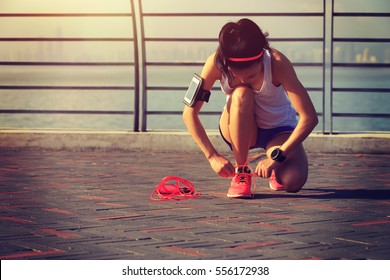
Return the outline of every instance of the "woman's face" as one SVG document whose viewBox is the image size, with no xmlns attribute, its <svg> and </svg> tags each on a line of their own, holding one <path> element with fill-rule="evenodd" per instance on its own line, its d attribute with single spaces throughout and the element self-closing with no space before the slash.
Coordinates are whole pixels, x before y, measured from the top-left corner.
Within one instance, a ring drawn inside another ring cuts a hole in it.
<svg viewBox="0 0 390 280">
<path fill-rule="evenodd" d="M 260 62 L 254 64 L 247 68 L 242 69 L 234 68 L 230 67 L 228 68 L 234 79 L 238 81 L 243 85 L 251 87 L 254 87 L 259 80 L 262 67 L 263 64 Z"/>
</svg>

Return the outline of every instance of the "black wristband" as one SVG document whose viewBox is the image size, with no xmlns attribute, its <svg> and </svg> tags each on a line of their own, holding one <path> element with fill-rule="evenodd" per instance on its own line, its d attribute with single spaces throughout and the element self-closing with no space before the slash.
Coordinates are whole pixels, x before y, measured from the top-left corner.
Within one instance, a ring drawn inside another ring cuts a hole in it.
<svg viewBox="0 0 390 280">
<path fill-rule="evenodd" d="M 271 153 L 271 159 L 276 161 L 279 162 L 283 162 L 286 158 L 283 154 L 282 150 L 278 148 L 274 149 Z"/>
</svg>

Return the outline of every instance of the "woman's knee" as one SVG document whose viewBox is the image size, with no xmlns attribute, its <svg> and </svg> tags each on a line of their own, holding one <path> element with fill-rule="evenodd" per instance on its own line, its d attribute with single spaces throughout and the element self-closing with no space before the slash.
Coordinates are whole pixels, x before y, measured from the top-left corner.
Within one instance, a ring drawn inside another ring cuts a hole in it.
<svg viewBox="0 0 390 280">
<path fill-rule="evenodd" d="M 243 86 L 239 86 L 241 87 L 237 87 L 233 92 L 231 96 L 231 102 L 233 106 L 239 106 L 239 107 L 243 106 L 247 107 L 249 105 L 253 107 L 254 107 L 254 96 L 253 92 L 250 88 Z"/>
<path fill-rule="evenodd" d="M 300 191 L 302 189 L 306 182 L 308 177 L 308 170 L 307 166 L 301 165 L 299 166 L 295 164 L 295 166 L 286 167 L 286 168 L 278 171 L 280 180 L 283 185 L 285 191 L 289 193 L 296 193 Z"/>
<path fill-rule="evenodd" d="M 302 146 L 296 148 L 298 149 L 292 153 L 291 158 L 286 160 L 286 161 L 281 167 L 278 171 L 283 185 L 286 192 L 292 193 L 296 193 L 300 191 L 305 184 L 307 180 L 308 176 L 308 162 L 306 154 Z"/>
<path fill-rule="evenodd" d="M 290 180 L 285 180 L 285 182 L 283 182 L 283 185 L 286 192 L 291 193 L 297 193 L 302 189 L 305 184 L 307 180 L 307 174 L 304 174 L 300 173 L 302 174 L 297 174 L 296 173 L 295 178 L 291 178 Z"/>
</svg>

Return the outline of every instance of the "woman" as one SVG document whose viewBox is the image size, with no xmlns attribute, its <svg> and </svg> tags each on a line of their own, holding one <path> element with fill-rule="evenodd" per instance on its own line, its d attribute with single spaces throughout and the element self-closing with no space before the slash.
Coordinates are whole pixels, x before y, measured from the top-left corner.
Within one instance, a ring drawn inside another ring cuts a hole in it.
<svg viewBox="0 0 390 280">
<path fill-rule="evenodd" d="M 233 177 L 227 196 L 231 198 L 251 198 L 251 168 L 247 165 L 249 149 L 256 148 L 262 148 L 266 150 L 267 158 L 260 161 L 255 170 L 256 175 L 265 178 L 270 178 L 270 187 L 274 190 L 284 190 L 288 192 L 298 192 L 306 182 L 308 174 L 308 162 L 302 143 L 318 123 L 317 114 L 307 92 L 298 79 L 291 63 L 281 52 L 269 46 L 267 39 L 268 34 L 264 34 L 254 22 L 248 19 L 242 19 L 235 23 L 228 23 L 223 26 L 219 35 L 219 46 L 216 52 L 208 58 L 201 73 L 204 82 L 203 86 L 204 90 L 210 90 L 216 81 L 220 81 L 222 89 L 227 95 L 227 102 L 220 119 L 219 127 L 221 135 L 233 152 L 235 160 L 234 166 L 229 160 L 218 153 L 211 143 L 199 118 L 199 113 L 204 102 L 199 100 L 191 107 L 186 105 L 183 112 L 183 119 L 189 132 L 205 155 L 214 171 L 222 177 Z M 299 121 L 296 116 L 298 112 Z"/>
</svg>

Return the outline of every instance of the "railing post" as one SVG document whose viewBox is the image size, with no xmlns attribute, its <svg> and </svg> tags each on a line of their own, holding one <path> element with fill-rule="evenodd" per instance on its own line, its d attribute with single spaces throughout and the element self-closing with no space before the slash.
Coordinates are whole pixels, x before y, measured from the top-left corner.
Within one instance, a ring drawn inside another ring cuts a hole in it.
<svg viewBox="0 0 390 280">
<path fill-rule="evenodd" d="M 327 117 L 326 110 L 325 102 L 326 92 L 326 53 L 327 33 L 326 34 L 327 28 L 326 29 L 327 20 L 327 0 L 323 0 L 323 33 L 322 60 L 322 64 L 323 62 L 322 71 L 322 134 L 325 134 L 326 124 L 326 115 Z"/>
<path fill-rule="evenodd" d="M 334 0 L 332 0 L 331 18 L 330 21 L 331 27 L 330 46 L 330 66 L 329 64 L 330 70 L 330 117 L 330 128 L 329 133 L 333 135 L 333 75 L 334 51 L 334 3 L 335 5 Z"/>
<path fill-rule="evenodd" d="M 147 84 L 146 53 L 145 36 L 144 19 L 142 5 L 142 0 L 138 0 L 139 23 L 141 45 L 140 43 L 141 48 L 141 52 L 139 52 L 140 57 L 141 55 L 142 63 L 142 81 L 141 102 L 141 131 L 144 132 L 147 130 Z"/>
<path fill-rule="evenodd" d="M 139 62 L 138 37 L 137 28 L 136 17 L 136 13 L 135 9 L 134 0 L 130 0 L 130 2 L 132 13 L 133 36 L 134 52 L 134 112 L 133 131 L 138 133 L 139 129 L 139 102 L 140 104 L 139 97 L 140 93 L 139 95 L 140 88 L 139 84 L 140 80 L 139 69 Z"/>
</svg>

